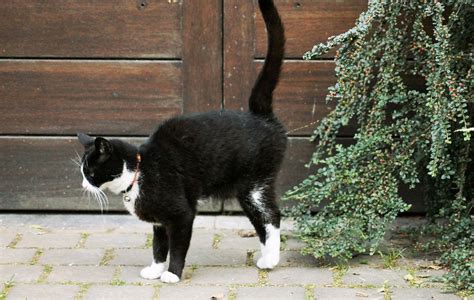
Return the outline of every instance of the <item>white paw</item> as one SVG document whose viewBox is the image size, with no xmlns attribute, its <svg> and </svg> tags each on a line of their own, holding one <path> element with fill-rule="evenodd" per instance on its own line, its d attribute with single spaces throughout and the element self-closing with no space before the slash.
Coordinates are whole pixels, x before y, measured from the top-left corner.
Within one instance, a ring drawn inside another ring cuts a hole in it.
<svg viewBox="0 0 474 300">
<path fill-rule="evenodd" d="M 149 279 L 158 279 L 163 273 L 165 269 L 165 267 L 164 263 L 158 263 L 158 264 L 153 262 L 151 266 L 145 267 L 145 268 L 141 270 L 140 274 L 142 278 Z"/>
<path fill-rule="evenodd" d="M 270 224 L 266 224 L 265 226 L 267 238 L 265 244 L 261 244 L 261 249 L 262 257 L 258 259 L 257 263 L 257 267 L 261 269 L 272 269 L 279 263 L 280 257 L 280 229 L 276 228 Z"/>
<path fill-rule="evenodd" d="M 258 259 L 257 263 L 257 267 L 261 269 L 272 269 L 277 265 L 279 261 L 279 258 L 280 257 L 267 255 L 268 256 L 263 256 Z"/>
<path fill-rule="evenodd" d="M 176 275 L 168 271 L 166 271 L 161 275 L 160 280 L 165 283 L 176 283 L 180 281 L 179 277 Z"/>
</svg>

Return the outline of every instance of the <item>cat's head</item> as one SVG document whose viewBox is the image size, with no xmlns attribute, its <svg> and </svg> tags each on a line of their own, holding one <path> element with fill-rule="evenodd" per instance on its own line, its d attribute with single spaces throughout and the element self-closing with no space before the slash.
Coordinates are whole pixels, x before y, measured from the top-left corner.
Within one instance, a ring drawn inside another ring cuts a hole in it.
<svg viewBox="0 0 474 300">
<path fill-rule="evenodd" d="M 109 140 L 102 137 L 98 137 L 94 138 L 84 133 L 78 133 L 78 138 L 80 142 L 84 147 L 85 151 L 82 157 L 80 166 L 83 179 L 82 185 L 85 190 L 95 195 L 103 195 L 102 190 L 107 189 L 117 194 L 125 190 L 132 181 L 134 174 L 132 165 L 134 164 L 133 159 L 136 154 L 136 147 L 119 140 Z"/>
</svg>

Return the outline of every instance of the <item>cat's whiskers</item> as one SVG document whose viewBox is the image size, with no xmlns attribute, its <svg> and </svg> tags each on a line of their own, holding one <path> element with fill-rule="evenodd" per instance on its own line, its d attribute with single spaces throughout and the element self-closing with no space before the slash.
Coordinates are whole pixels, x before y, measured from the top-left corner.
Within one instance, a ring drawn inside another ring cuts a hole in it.
<svg viewBox="0 0 474 300">
<path fill-rule="evenodd" d="M 102 214 L 105 210 L 103 209 L 108 210 L 109 203 L 107 195 L 101 190 L 98 188 L 93 187 L 88 189 L 86 188 L 83 189 L 85 193 L 87 193 L 89 201 L 90 202 L 91 197 L 95 199 L 99 205 Z"/>
<path fill-rule="evenodd" d="M 75 158 L 71 158 L 71 161 L 76 165 L 80 167 L 81 166 L 81 162 Z"/>
<path fill-rule="evenodd" d="M 108 210 L 109 204 L 108 198 L 106 194 L 100 189 L 98 189 L 99 194 L 100 198 L 101 196 L 105 207 L 105 210 Z"/>
<path fill-rule="evenodd" d="M 76 156 L 78 160 L 78 161 L 82 161 L 82 159 L 78 152 L 74 149 Z"/>
</svg>

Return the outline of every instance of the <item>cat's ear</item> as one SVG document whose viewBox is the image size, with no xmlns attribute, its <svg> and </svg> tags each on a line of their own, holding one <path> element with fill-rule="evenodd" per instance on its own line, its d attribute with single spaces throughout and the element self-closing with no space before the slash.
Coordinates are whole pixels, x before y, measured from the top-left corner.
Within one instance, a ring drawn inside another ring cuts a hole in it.
<svg viewBox="0 0 474 300">
<path fill-rule="evenodd" d="M 98 152 L 99 150 L 100 155 L 105 155 L 107 156 L 111 154 L 113 149 L 112 144 L 106 139 L 101 137 L 97 137 L 95 140 L 95 147 Z"/>
<path fill-rule="evenodd" d="M 94 144 L 94 138 L 86 134 L 79 132 L 78 134 L 77 132 L 78 139 L 81 144 L 86 148 L 87 148 Z"/>
</svg>

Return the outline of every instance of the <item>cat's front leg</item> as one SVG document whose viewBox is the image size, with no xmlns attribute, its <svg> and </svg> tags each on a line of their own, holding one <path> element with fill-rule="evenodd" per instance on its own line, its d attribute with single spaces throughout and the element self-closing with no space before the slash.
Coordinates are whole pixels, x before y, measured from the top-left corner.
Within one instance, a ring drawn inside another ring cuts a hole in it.
<svg viewBox="0 0 474 300">
<path fill-rule="evenodd" d="M 185 259 L 190 243 L 192 232 L 192 227 L 194 215 L 190 215 L 185 217 L 180 218 L 179 222 L 175 222 L 174 224 L 169 227 L 170 253 L 170 262 L 168 270 L 162 274 L 160 278 L 162 282 L 169 283 L 176 283 L 180 281 L 185 263 Z"/>
<path fill-rule="evenodd" d="M 168 252 L 169 247 L 168 236 L 166 230 L 166 228 L 160 225 L 154 225 L 153 228 L 154 235 L 153 236 L 153 261 L 151 265 L 141 270 L 140 274 L 142 278 L 149 279 L 157 279 L 161 277 L 165 270 L 165 263 Z"/>
</svg>

